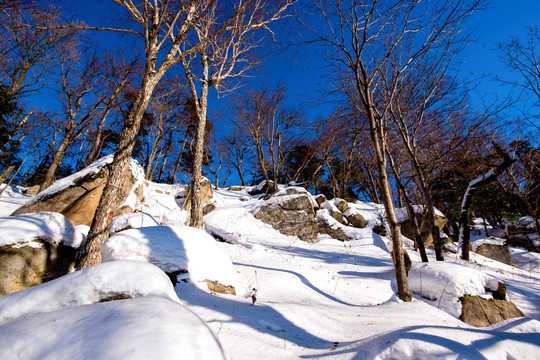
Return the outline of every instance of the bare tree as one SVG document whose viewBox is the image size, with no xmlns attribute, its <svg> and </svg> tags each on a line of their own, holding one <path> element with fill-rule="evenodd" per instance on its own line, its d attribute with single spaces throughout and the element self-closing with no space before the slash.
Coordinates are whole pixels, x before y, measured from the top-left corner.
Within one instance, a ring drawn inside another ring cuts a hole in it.
<svg viewBox="0 0 540 360">
<path fill-rule="evenodd" d="M 0 82 L 5 85 L 8 97 L 15 100 L 20 110 L 11 120 L 12 131 L 6 135 L 2 142 L 6 145 L 13 141 L 22 142 L 20 131 L 27 123 L 34 114 L 35 110 L 25 111 L 21 101 L 28 94 L 38 91 L 45 86 L 50 70 L 58 65 L 59 54 L 71 46 L 74 31 L 70 29 L 62 29 L 54 30 L 36 28 L 44 25 L 59 24 L 60 12 L 51 6 L 44 9 L 37 7 L 33 0 L 27 2 L 15 0 L 5 1 L 0 8 Z M 4 151 L 6 147 L 2 146 L 0 151 Z"/>
<path fill-rule="evenodd" d="M 192 185 L 193 189 L 191 223 L 195 227 L 202 227 L 202 213 L 200 185 L 203 156 L 207 106 L 209 88 L 234 75 L 240 75 L 245 68 L 240 63 L 257 43 L 253 35 L 255 30 L 265 29 L 270 22 L 277 20 L 293 1 L 284 1 L 271 4 L 262 0 L 236 1 L 232 4 L 213 0 L 198 1 L 178 0 L 155 1 L 145 0 L 135 4 L 130 0 L 113 0 L 125 8 L 131 17 L 133 28 L 115 30 L 136 35 L 144 41 L 145 66 L 138 92 L 121 135 L 109 177 L 94 218 L 80 263 L 82 268 L 101 263 L 101 247 L 108 235 L 108 231 L 115 210 L 127 195 L 121 186 L 125 171 L 129 171 L 129 161 L 144 113 L 147 108 L 154 89 L 168 70 L 178 63 L 182 64 L 192 95 L 195 100 L 199 122 L 197 130 L 196 152 L 192 177 Z M 196 75 L 197 68 L 195 62 L 200 65 L 200 75 Z M 201 83 L 200 92 L 196 84 L 197 80 Z"/>
<path fill-rule="evenodd" d="M 57 169 L 62 164 L 65 153 L 68 147 L 78 139 L 99 113 L 102 105 L 107 95 L 103 90 L 98 96 L 97 91 L 100 87 L 103 81 L 103 77 L 100 73 L 100 64 L 94 48 L 88 47 L 81 52 L 61 55 L 61 91 L 64 120 L 59 124 L 64 134 L 54 155 L 40 188 L 40 192 L 44 190 L 54 182 Z"/>
<path fill-rule="evenodd" d="M 386 171 L 387 165 L 386 155 L 388 123 L 390 115 L 391 100 L 401 80 L 406 76 L 410 65 L 422 57 L 453 33 L 461 21 L 480 5 L 478 0 L 473 2 L 453 0 L 441 2 L 401 1 L 374 1 L 368 2 L 356 0 L 345 1 L 339 0 L 318 0 L 314 2 L 324 24 L 323 30 L 317 30 L 321 27 L 309 26 L 315 35 L 314 40 L 328 45 L 330 60 L 338 68 L 337 73 L 350 80 L 358 98 L 358 112 L 364 114 L 369 127 L 371 142 L 377 163 L 378 182 L 391 234 L 399 297 L 405 301 L 410 301 L 411 297 L 406 276 L 400 229 L 395 213 L 391 188 Z M 386 101 L 381 101 L 384 90 Z M 383 88 L 388 79 L 391 79 L 389 84 Z M 397 66 L 389 66 L 392 60 Z"/>
<path fill-rule="evenodd" d="M 104 132 L 104 127 L 110 115 L 118 105 L 122 94 L 133 80 L 137 65 L 137 60 L 128 61 L 120 54 L 105 54 L 105 63 L 104 61 L 105 72 L 104 79 L 106 91 L 112 95 L 104 100 L 103 107 L 99 118 L 95 123 L 95 129 L 89 137 L 90 148 L 84 161 L 82 162 L 81 167 L 86 167 L 99 158 L 105 142 L 107 139 L 107 132 Z"/>
<path fill-rule="evenodd" d="M 239 128 L 235 128 L 232 133 L 233 134 L 228 135 L 224 142 L 225 150 L 225 161 L 226 167 L 230 169 L 234 168 L 241 182 L 241 186 L 245 186 L 246 184 L 244 177 L 244 163 L 249 161 L 251 156 L 247 142 L 247 139 L 241 135 Z"/>
<path fill-rule="evenodd" d="M 285 98 L 285 89 L 283 85 L 279 85 L 274 89 L 265 88 L 258 90 L 247 91 L 245 95 L 234 100 L 232 112 L 234 116 L 232 121 L 248 139 L 256 154 L 259 167 L 268 186 L 268 193 L 276 192 L 285 154 L 285 138 L 296 125 L 301 117 L 298 110 L 286 108 L 283 103 Z"/>
<path fill-rule="evenodd" d="M 527 39 L 524 42 L 519 39 L 514 37 L 508 41 L 497 45 L 501 54 L 501 60 L 510 70 L 518 75 L 518 79 L 512 80 L 501 78 L 498 79 L 504 83 L 509 84 L 521 90 L 522 94 L 531 101 L 533 106 L 537 108 L 540 103 L 540 29 L 529 26 Z M 538 121 L 540 114 L 537 113 L 526 116 L 529 122 L 536 130 L 540 130 L 540 126 Z"/>
</svg>

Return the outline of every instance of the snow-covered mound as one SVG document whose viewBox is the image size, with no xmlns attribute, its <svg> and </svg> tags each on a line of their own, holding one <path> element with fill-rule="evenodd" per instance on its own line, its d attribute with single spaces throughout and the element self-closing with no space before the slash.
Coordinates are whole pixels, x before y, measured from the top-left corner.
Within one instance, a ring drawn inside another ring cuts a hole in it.
<svg viewBox="0 0 540 360">
<path fill-rule="evenodd" d="M 159 184 L 149 181 L 145 181 L 145 185 L 143 193 L 143 200 L 134 209 L 152 216 L 159 225 L 183 226 L 186 222 L 188 218 L 188 212 L 180 208 L 179 204 L 184 200 L 181 200 L 185 195 L 187 188 L 185 185 L 173 185 Z"/>
<path fill-rule="evenodd" d="M 156 226 L 160 225 L 155 219 L 155 218 L 146 213 L 138 212 L 136 213 L 123 214 L 113 218 L 110 229 L 110 234 L 113 234 L 123 230 L 134 228 L 138 228 L 152 226 Z"/>
<path fill-rule="evenodd" d="M 34 240 L 42 240 L 56 245 L 60 243 L 75 248 L 79 248 L 85 240 L 85 236 L 70 223 L 62 214 L 54 212 L 40 212 L 14 216 L 1 217 L 0 220 L 0 246 L 12 245 L 17 247 L 24 246 L 41 246 Z"/>
<path fill-rule="evenodd" d="M 176 302 L 180 302 L 175 294 L 169 279 L 164 273 L 155 266 L 144 262 L 132 261 L 120 261 L 116 262 L 105 263 L 78 271 L 43 284 L 15 293 L 0 297 L 0 324 L 25 316 L 38 313 L 56 310 L 68 307 L 96 303 L 103 299 L 119 295 L 127 295 L 135 297 L 154 295 L 168 298 Z"/>
<path fill-rule="evenodd" d="M 123 261 L 118 261 L 95 266 L 26 290 L 0 298 L 0 337 L 1 359 L 74 359 L 78 358 L 99 359 L 166 359 L 170 358 L 197 359 L 222 359 L 226 358 L 219 342 L 207 325 L 195 314 L 181 305 L 167 276 L 155 266 L 146 263 Z M 95 304 L 98 300 L 119 294 L 128 295 L 135 298 Z"/>
<path fill-rule="evenodd" d="M 238 294 L 242 294 L 247 291 L 238 280 L 237 274 L 228 255 L 219 248 L 215 239 L 203 230 L 189 227 L 158 226 L 127 230 L 116 234 L 106 241 L 102 250 L 103 261 L 132 260 L 147 261 L 157 266 L 167 273 L 172 273 L 187 270 L 192 281 L 199 284 L 206 280 L 216 281 L 225 286 L 233 286 Z"/>
<path fill-rule="evenodd" d="M 482 272 L 472 268 L 451 262 L 445 262 L 438 261 L 434 262 L 413 264 L 409 272 L 408 277 L 410 290 L 424 298 L 434 301 L 439 308 L 447 312 L 458 319 L 461 314 L 461 301 L 458 299 L 466 294 L 471 295 L 482 295 L 486 296 L 486 289 L 497 290 L 499 280 L 487 275 Z"/>
</svg>

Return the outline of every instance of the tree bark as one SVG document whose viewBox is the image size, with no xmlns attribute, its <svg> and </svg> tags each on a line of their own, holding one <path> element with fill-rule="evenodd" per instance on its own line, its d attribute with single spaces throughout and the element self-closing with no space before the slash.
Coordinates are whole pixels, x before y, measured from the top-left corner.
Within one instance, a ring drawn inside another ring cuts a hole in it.
<svg viewBox="0 0 540 360">
<path fill-rule="evenodd" d="M 79 262 L 78 267 L 80 269 L 95 265 L 101 263 L 101 249 L 107 237 L 108 239 L 110 226 L 115 212 L 123 202 L 128 194 L 123 192 L 122 185 L 127 172 L 130 171 L 130 161 L 136 137 L 139 131 L 144 113 L 147 107 L 154 89 L 158 82 L 160 77 L 149 72 L 147 67 L 141 88 L 137 96 L 120 137 L 119 143 L 110 170 L 106 185 L 104 189 L 89 232 L 86 245 Z"/>
</svg>

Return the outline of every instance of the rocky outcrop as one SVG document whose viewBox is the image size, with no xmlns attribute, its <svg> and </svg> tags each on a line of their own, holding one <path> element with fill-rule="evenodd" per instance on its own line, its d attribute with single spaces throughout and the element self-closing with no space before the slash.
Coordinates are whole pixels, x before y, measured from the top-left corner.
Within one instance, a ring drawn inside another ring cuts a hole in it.
<svg viewBox="0 0 540 360">
<path fill-rule="evenodd" d="M 315 242 L 318 231 L 318 226 L 315 220 L 315 214 L 312 201 L 308 193 L 295 188 L 291 188 L 277 193 L 269 199 L 255 212 L 254 217 L 270 225 L 280 232 L 286 235 L 296 236 L 302 240 L 308 242 Z"/>
<path fill-rule="evenodd" d="M 16 215 L 46 211 L 59 212 L 68 218 L 73 225 L 85 225 L 90 226 L 107 180 L 110 168 L 110 162 L 101 160 L 101 163 L 92 167 L 93 171 L 89 171 L 85 169 L 61 180 L 67 186 L 57 186 L 60 184 L 54 184 L 48 189 L 36 195 L 34 199 L 15 211 L 12 215 Z M 122 187 L 126 194 L 134 190 L 141 201 L 142 196 L 142 184 L 139 189 L 132 189 L 136 182 L 136 178 L 131 171 L 127 171 L 128 175 L 124 179 Z M 128 206 L 124 206 L 116 210 L 115 215 L 129 213 L 134 211 Z"/>
<path fill-rule="evenodd" d="M 421 229 L 421 234 L 425 247 L 430 247 L 433 243 L 433 238 L 431 232 L 431 228 L 428 224 L 427 219 Z M 403 235 L 410 239 L 414 239 L 414 234 L 412 222 L 409 218 L 407 218 L 400 222 L 401 230 Z M 441 232 L 445 226 L 448 220 L 443 216 L 435 214 L 435 227 L 436 225 Z M 422 213 L 416 213 L 418 224 L 421 224 L 422 220 Z"/>
<path fill-rule="evenodd" d="M 203 177 L 201 181 L 201 196 L 202 198 L 201 203 L 202 205 L 206 204 L 209 200 L 213 198 L 213 191 L 211 183 L 209 179 Z M 191 195 L 192 197 L 191 187 L 189 187 L 186 193 L 186 196 L 183 203 L 182 208 L 184 210 L 191 211 Z"/>
<path fill-rule="evenodd" d="M 367 220 L 358 212 L 351 208 L 348 208 L 343 214 L 351 226 L 358 228 L 363 228 L 367 226 Z"/>
<path fill-rule="evenodd" d="M 6 295 L 15 292 L 28 288 L 70 273 L 74 268 L 78 250 L 62 244 L 52 244 L 45 241 L 35 240 L 32 246 L 14 247 L 10 245 L 0 247 L 0 296 Z"/>
<path fill-rule="evenodd" d="M 490 299 L 484 299 L 479 296 L 464 295 L 460 300 L 462 304 L 462 313 L 460 320 L 470 325 L 478 327 L 486 327 L 511 318 L 524 317 L 525 315 L 516 307 L 514 303 L 502 300 Z"/>
<path fill-rule="evenodd" d="M 540 252 L 540 236 L 536 232 L 536 228 L 534 220 L 531 216 L 527 216 L 519 219 L 514 225 L 508 226 L 507 233 L 507 245 L 519 247 L 523 248 L 531 252 Z"/>
<path fill-rule="evenodd" d="M 319 221 L 319 227 L 318 231 L 323 234 L 326 234 L 330 236 L 335 239 L 337 239 L 343 241 L 350 241 L 349 237 L 345 234 L 344 230 L 338 226 L 336 226 L 332 224 L 324 219 Z"/>
<path fill-rule="evenodd" d="M 503 245 L 485 243 L 478 246 L 476 250 L 476 253 L 486 257 L 508 265 L 513 266 L 513 259 L 510 251 L 508 247 Z"/>
<path fill-rule="evenodd" d="M 318 208 L 321 208 L 321 206 L 324 202 L 328 201 L 327 200 L 325 196 L 326 195 L 321 194 L 314 196 L 314 200 L 316 201 Z"/>
</svg>

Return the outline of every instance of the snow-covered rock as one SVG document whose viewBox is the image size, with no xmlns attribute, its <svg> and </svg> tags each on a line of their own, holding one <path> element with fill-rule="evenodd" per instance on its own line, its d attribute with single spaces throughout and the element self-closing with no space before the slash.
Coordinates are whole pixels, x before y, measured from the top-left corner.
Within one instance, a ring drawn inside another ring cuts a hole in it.
<svg viewBox="0 0 540 360">
<path fill-rule="evenodd" d="M 410 290 L 415 293 L 426 299 L 432 300 L 434 305 L 455 317 L 459 318 L 461 314 L 461 305 L 459 298 L 465 295 L 488 295 L 485 290 L 489 289 L 495 291 L 498 289 L 499 280 L 492 277 L 480 271 L 463 265 L 445 261 L 436 261 L 425 263 L 415 263 L 410 270 L 408 276 Z"/>
<path fill-rule="evenodd" d="M 77 358 L 100 359 L 166 359 L 171 358 L 194 359 L 223 359 L 227 358 L 218 339 L 203 321 L 190 310 L 181 305 L 167 276 L 154 265 L 139 262 L 118 261 L 98 265 L 33 288 L 0 298 L 0 339 L 1 357 L 8 359 L 73 359 Z M 130 295 L 132 299 L 95 303 L 103 299 L 116 294 Z"/>
<path fill-rule="evenodd" d="M 238 281 L 237 274 L 228 255 L 219 248 L 215 239 L 203 230 L 189 227 L 161 226 L 155 226 L 123 231 L 112 236 L 103 244 L 102 255 L 103 261 L 130 260 L 136 260 L 150 262 L 169 274 L 180 273 L 187 271 L 191 280 L 200 286 L 207 281 L 220 283 L 225 286 L 233 286 L 241 296 L 246 291 Z"/>
</svg>

